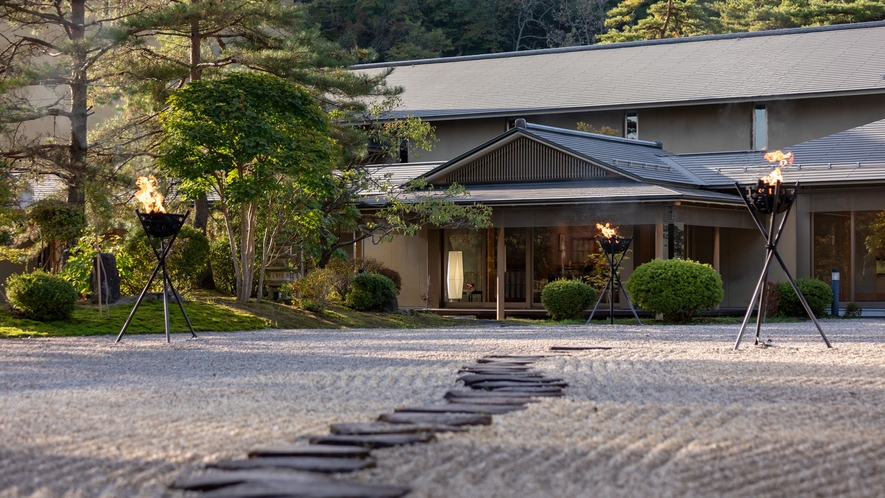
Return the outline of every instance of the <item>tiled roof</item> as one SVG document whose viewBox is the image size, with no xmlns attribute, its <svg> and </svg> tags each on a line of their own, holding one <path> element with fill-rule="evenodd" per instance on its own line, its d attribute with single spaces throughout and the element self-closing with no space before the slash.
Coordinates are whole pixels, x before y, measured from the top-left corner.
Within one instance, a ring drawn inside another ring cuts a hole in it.
<svg viewBox="0 0 885 498">
<path fill-rule="evenodd" d="M 782 169 L 785 183 L 801 182 L 805 184 L 825 183 L 830 184 L 858 183 L 877 180 L 885 180 L 885 119 L 825 137 L 798 144 L 784 149 L 794 154 L 794 164 Z M 714 186 L 730 185 L 735 182 L 748 183 L 768 174 L 772 168 L 763 157 L 764 151 L 729 152 L 679 155 L 675 159 L 680 164 L 700 178 L 703 185 Z"/>
<path fill-rule="evenodd" d="M 586 109 L 607 109 L 691 103 L 748 101 L 793 96 L 885 92 L 885 21 L 844 25 L 663 40 L 443 59 L 357 66 L 355 70 L 372 72 L 395 66 L 387 84 L 405 89 L 398 112 L 424 118 L 440 118 L 462 116 L 513 115 Z"/>
</svg>

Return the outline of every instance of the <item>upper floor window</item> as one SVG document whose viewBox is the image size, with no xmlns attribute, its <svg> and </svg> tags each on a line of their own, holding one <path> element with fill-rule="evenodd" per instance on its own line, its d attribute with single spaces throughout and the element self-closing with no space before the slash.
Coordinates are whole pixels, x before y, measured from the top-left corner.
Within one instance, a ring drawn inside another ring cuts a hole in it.
<svg viewBox="0 0 885 498">
<path fill-rule="evenodd" d="M 625 129 L 625 138 L 637 140 L 639 138 L 638 133 L 638 114 L 635 112 L 629 112 L 626 114 Z"/>
<path fill-rule="evenodd" d="M 768 143 L 767 110 L 765 105 L 755 105 L 753 117 L 753 126 L 752 147 L 756 150 L 762 150 L 767 149 Z"/>
</svg>

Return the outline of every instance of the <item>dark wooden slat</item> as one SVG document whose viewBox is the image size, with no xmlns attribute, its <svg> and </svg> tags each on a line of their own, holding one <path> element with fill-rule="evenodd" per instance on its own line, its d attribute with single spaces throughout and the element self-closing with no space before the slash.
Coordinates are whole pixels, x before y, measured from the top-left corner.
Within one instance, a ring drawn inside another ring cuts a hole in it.
<svg viewBox="0 0 885 498">
<path fill-rule="evenodd" d="M 409 434 L 381 434 L 359 435 L 337 435 L 319 436 L 310 438 L 311 444 L 355 446 L 360 446 L 373 449 L 398 446 L 408 444 L 425 443 L 435 440 L 435 435 L 428 433 L 413 433 Z"/>
<path fill-rule="evenodd" d="M 357 435 L 380 434 L 402 434 L 426 432 L 465 432 L 467 428 L 450 425 L 436 424 L 396 424 L 377 422 L 369 423 L 340 423 L 330 425 L 330 433 L 340 435 Z"/>
<path fill-rule="evenodd" d="M 374 467 L 376 462 L 372 459 L 341 458 L 327 457 L 269 457 L 267 458 L 253 458 L 237 460 L 225 460 L 206 465 L 210 468 L 216 468 L 226 470 L 273 469 L 281 469 L 298 470 L 311 472 L 334 473 L 349 472 Z"/>
<path fill-rule="evenodd" d="M 414 407 L 396 408 L 395 413 L 465 413 L 488 414 L 501 414 L 524 409 L 524 406 L 514 405 L 496 405 L 464 404 L 458 403 L 456 404 L 434 405 L 430 405 L 419 407 Z"/>
<path fill-rule="evenodd" d="M 383 414 L 379 417 L 379 421 L 383 421 L 391 423 L 403 423 L 407 424 L 424 423 L 433 423 L 458 426 L 475 425 L 491 425 L 492 421 L 492 416 L 483 414 L 455 413 L 421 413 L 399 412 L 400 413 Z"/>
<path fill-rule="evenodd" d="M 512 391 L 535 392 L 547 392 L 562 393 L 561 387 L 567 387 L 567 384 L 560 385 L 554 384 L 531 384 L 514 382 L 498 381 L 490 381 L 469 386 L 473 389 Z"/>
<path fill-rule="evenodd" d="M 609 350 L 613 349 L 612 347 L 596 346 L 579 347 L 563 346 L 552 346 L 548 349 L 551 351 L 577 351 L 600 350 Z"/>
<path fill-rule="evenodd" d="M 369 452 L 366 448 L 360 447 L 333 445 L 315 445 L 293 444 L 280 444 L 259 447 L 248 453 L 250 458 L 278 456 L 299 456 L 322 457 L 353 458 L 365 458 L 369 456 Z"/>
<path fill-rule="evenodd" d="M 207 498 L 275 498 L 286 497 L 309 498 L 398 498 L 410 493 L 410 488 L 385 485 L 364 484 L 339 480 L 324 482 L 298 482 L 271 480 L 267 481 L 250 481 L 206 492 L 203 496 Z"/>
<path fill-rule="evenodd" d="M 538 377 L 526 377 L 507 374 L 502 375 L 480 374 L 467 374 L 455 379 L 462 382 L 467 386 L 482 382 L 497 381 L 504 381 L 520 383 L 535 384 L 542 384 L 557 385 L 565 382 L 563 379 Z"/>
<path fill-rule="evenodd" d="M 455 398 L 475 398 L 479 399 L 488 398 L 530 399 L 536 397 L 557 397 L 562 396 L 561 389 L 551 393 L 547 392 L 515 391 L 508 392 L 501 390 L 472 390 L 468 391 L 449 391 L 444 395 L 445 399 Z"/>
</svg>

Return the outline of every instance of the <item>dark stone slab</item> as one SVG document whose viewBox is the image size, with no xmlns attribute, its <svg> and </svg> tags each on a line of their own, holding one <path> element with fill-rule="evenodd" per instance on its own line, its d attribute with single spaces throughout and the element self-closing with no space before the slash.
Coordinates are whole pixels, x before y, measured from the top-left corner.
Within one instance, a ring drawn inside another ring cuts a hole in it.
<svg viewBox="0 0 885 498">
<path fill-rule="evenodd" d="M 579 347 L 563 346 L 552 346 L 548 349 L 551 351 L 577 351 L 600 350 L 609 350 L 613 349 L 612 347 L 594 346 Z"/>
<path fill-rule="evenodd" d="M 319 436 L 310 438 L 311 444 L 358 446 L 372 449 L 398 446 L 407 444 L 424 443 L 435 440 L 435 436 L 431 433 L 423 433 L 400 434 L 382 434 L 360 435 L 339 435 Z"/>
<path fill-rule="evenodd" d="M 500 385 L 500 386 L 484 388 L 480 385 L 471 386 L 475 389 L 481 389 L 495 394 L 511 392 L 545 394 L 553 394 L 562 395 L 562 388 L 555 386 L 534 386 L 523 384 L 517 385 Z"/>
<path fill-rule="evenodd" d="M 543 377 L 544 373 L 532 370 L 530 371 L 526 371 L 480 367 L 478 368 L 462 369 L 457 372 L 460 374 L 495 375 L 507 375 L 519 377 Z"/>
<path fill-rule="evenodd" d="M 448 391 L 443 398 L 448 399 L 456 398 L 467 399 L 502 398 L 520 400 L 530 400 L 537 397 L 557 397 L 562 395 L 561 389 L 554 393 L 538 392 L 521 392 L 519 391 L 507 392 L 500 390 L 487 391 L 485 390 L 472 390 L 468 391 Z"/>
<path fill-rule="evenodd" d="M 268 470 L 239 470 L 241 471 L 214 472 L 198 475 L 176 480 L 170 487 L 177 489 L 200 491 L 206 491 L 251 481 L 257 481 L 278 480 L 296 482 L 330 482 L 331 478 L 322 474 L 309 472 Z"/>
<path fill-rule="evenodd" d="M 251 481 L 207 492 L 203 496 L 207 498 L 279 498 L 283 497 L 312 498 L 398 498 L 410 493 L 410 489 L 405 487 L 382 485 L 364 484 L 337 480 L 326 482 L 294 482 L 269 480 L 271 481 Z"/>
<path fill-rule="evenodd" d="M 489 355 L 476 361 L 488 360 L 495 361 L 527 361 L 532 362 L 547 358 L 547 356 L 543 355 Z"/>
<path fill-rule="evenodd" d="M 493 381 L 503 381 L 521 383 L 527 383 L 542 384 L 557 385 L 565 381 L 562 379 L 537 377 L 525 377 L 508 374 L 502 375 L 478 374 L 468 374 L 457 378 L 456 380 L 460 381 L 469 386 L 477 383 Z"/>
<path fill-rule="evenodd" d="M 100 253 L 101 265 L 101 280 L 99 283 L 98 274 L 98 257 L 93 258 L 90 278 L 91 286 L 91 302 L 98 303 L 98 290 L 101 289 L 101 300 L 102 304 L 114 303 L 119 300 L 121 296 L 119 271 L 116 264 L 115 255 L 108 253 Z"/>
<path fill-rule="evenodd" d="M 321 445 L 313 444 L 309 445 L 299 444 L 281 444 L 279 445 L 270 445 L 257 448 L 248 453 L 250 458 L 291 456 L 320 457 L 355 458 L 365 458 L 369 456 L 369 451 L 365 447 L 333 445 Z"/>
<path fill-rule="evenodd" d="M 514 405 L 519 406 L 538 401 L 526 397 L 522 398 L 510 397 L 460 397 L 454 396 L 445 398 L 451 403 L 464 404 L 491 405 Z"/>
<path fill-rule="evenodd" d="M 537 389 L 535 388 L 554 387 L 560 388 L 569 386 L 566 382 L 546 382 L 542 383 L 538 382 L 531 383 L 527 382 L 521 382 L 509 380 L 504 380 L 496 381 L 492 380 L 490 381 L 479 382 L 468 385 L 474 389 L 484 389 L 495 390 L 493 389 L 520 387 Z"/>
<path fill-rule="evenodd" d="M 383 414 L 379 416 L 379 421 L 398 424 L 413 424 L 428 423 L 459 426 L 474 425 L 491 425 L 492 421 L 492 416 L 485 414 L 455 413 L 425 413 L 399 412 L 390 414 Z"/>
<path fill-rule="evenodd" d="M 331 424 L 330 429 L 331 434 L 346 435 L 391 434 L 402 434 L 426 432 L 463 432 L 468 429 L 451 425 L 435 424 L 394 424 L 378 422 L 370 423 L 347 423 Z"/>
<path fill-rule="evenodd" d="M 266 458 L 254 458 L 238 460 L 223 460 L 206 466 L 210 468 L 215 468 L 225 470 L 278 469 L 284 469 L 326 473 L 336 473 L 349 472 L 375 467 L 375 461 L 371 459 L 339 458 L 328 457 L 270 457 Z"/>
<path fill-rule="evenodd" d="M 465 413 L 488 414 L 502 414 L 525 409 L 525 407 L 520 405 L 489 405 L 456 403 L 454 404 L 429 405 L 420 407 L 412 407 L 398 408 L 394 411 L 400 413 Z"/>
<path fill-rule="evenodd" d="M 483 358 L 476 360 L 478 364 L 486 365 L 505 366 L 527 366 L 532 364 L 536 362 L 536 360 L 499 360 L 488 358 Z"/>
</svg>

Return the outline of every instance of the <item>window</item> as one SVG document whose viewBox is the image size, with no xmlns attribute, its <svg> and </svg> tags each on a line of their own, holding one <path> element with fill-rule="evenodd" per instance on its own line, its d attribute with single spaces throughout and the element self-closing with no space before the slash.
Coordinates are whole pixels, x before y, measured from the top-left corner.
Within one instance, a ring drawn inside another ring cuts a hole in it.
<svg viewBox="0 0 885 498">
<path fill-rule="evenodd" d="M 753 122 L 753 142 L 752 147 L 756 150 L 762 150 L 767 149 L 768 144 L 767 141 L 768 137 L 767 136 L 768 131 L 767 126 L 767 110 L 765 105 L 756 105 L 754 109 Z"/>
<path fill-rule="evenodd" d="M 625 129 L 625 137 L 629 139 L 638 140 L 638 114 L 635 112 L 628 112 L 626 116 Z"/>
</svg>

